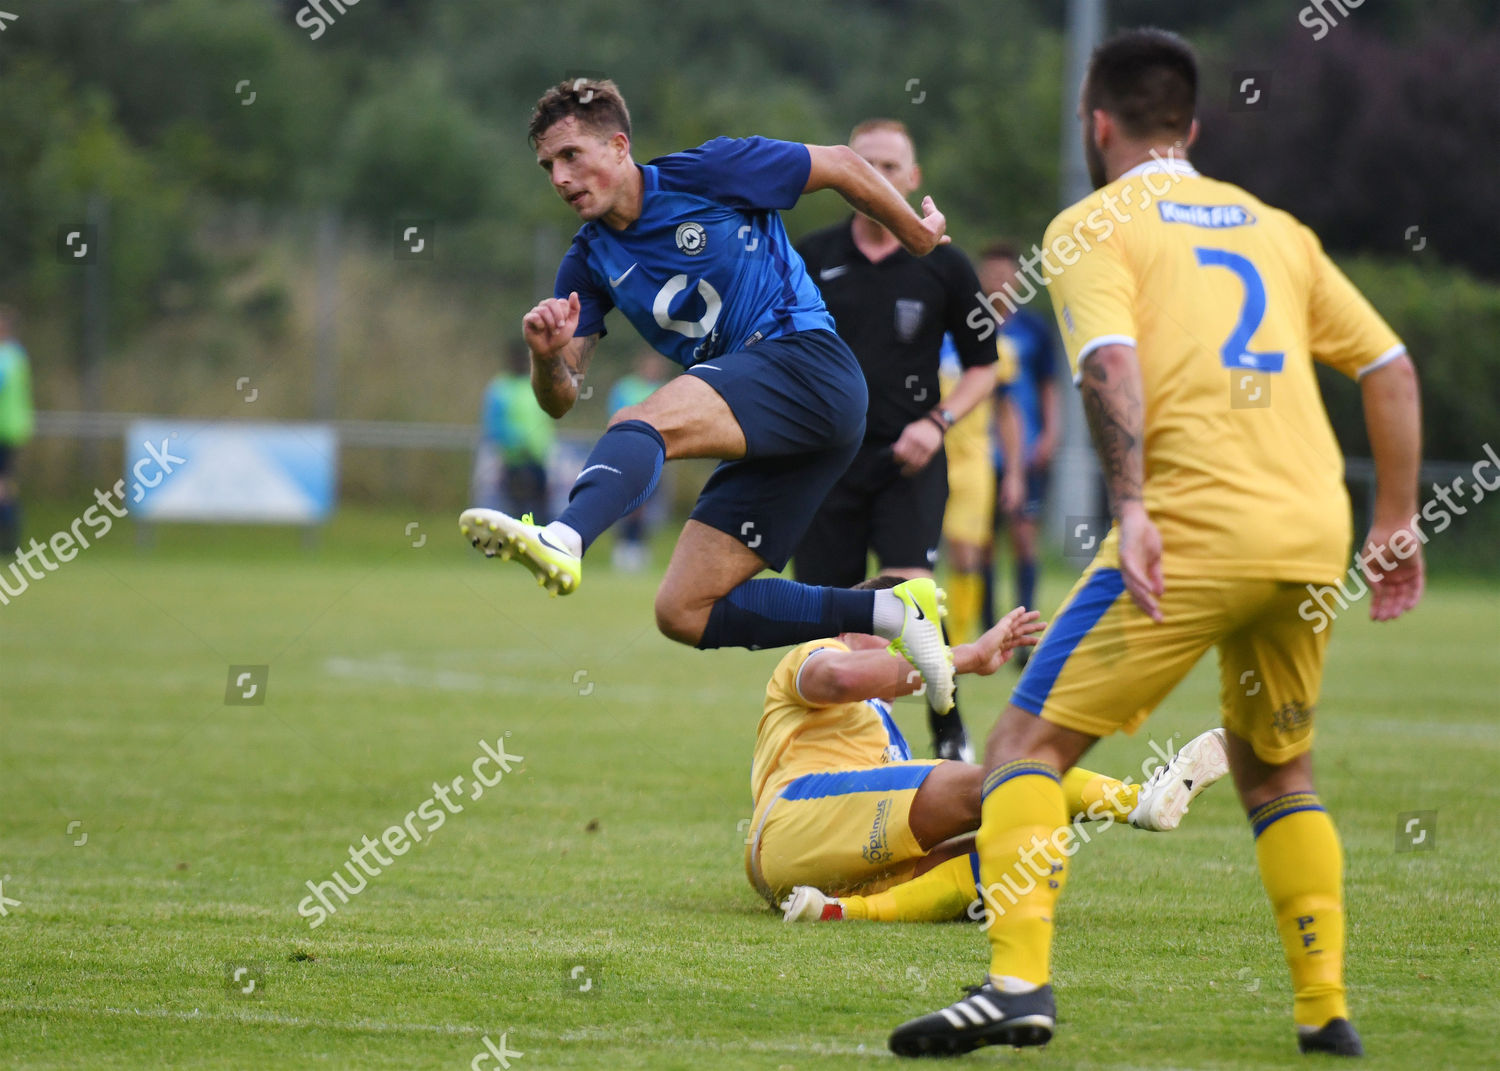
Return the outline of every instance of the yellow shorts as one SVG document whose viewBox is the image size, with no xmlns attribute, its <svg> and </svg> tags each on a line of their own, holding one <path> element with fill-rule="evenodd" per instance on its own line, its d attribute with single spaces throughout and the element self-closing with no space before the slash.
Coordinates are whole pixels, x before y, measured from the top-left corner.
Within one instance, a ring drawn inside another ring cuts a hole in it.
<svg viewBox="0 0 1500 1071">
<path fill-rule="evenodd" d="M 1271 580 L 1168 577 L 1161 605 L 1165 620 L 1156 625 L 1131 601 L 1118 568 L 1090 566 L 1082 575 L 1052 621 L 1012 694 L 1011 702 L 1058 725 L 1099 737 L 1121 730 L 1132 733 L 1212 646 L 1219 651 L 1222 719 L 1226 728 L 1249 741 L 1262 761 L 1279 765 L 1306 752 L 1310 747 L 1329 631 L 1316 632 L 1297 609 L 1307 596 L 1304 584 Z"/>
<path fill-rule="evenodd" d="M 869 894 L 915 876 L 916 862 L 926 854 L 909 828 L 909 813 L 918 789 L 939 761 L 926 760 L 808 774 L 790 781 L 760 813 L 746 855 L 746 872 L 753 886 L 774 905 L 797 885 L 810 885 L 836 896 L 861 891 Z"/>
<path fill-rule="evenodd" d="M 989 546 L 993 540 L 996 493 L 996 475 L 992 460 L 988 454 L 986 441 L 984 449 L 948 453 L 949 493 L 943 521 L 943 534 L 948 540 L 980 547 Z"/>
</svg>

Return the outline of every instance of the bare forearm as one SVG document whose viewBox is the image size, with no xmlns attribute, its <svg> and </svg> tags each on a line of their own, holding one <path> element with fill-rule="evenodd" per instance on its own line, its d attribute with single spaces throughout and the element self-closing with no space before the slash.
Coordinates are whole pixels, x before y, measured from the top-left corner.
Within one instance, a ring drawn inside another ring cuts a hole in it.
<svg viewBox="0 0 1500 1071">
<path fill-rule="evenodd" d="M 914 693 L 922 687 L 922 677 L 906 660 L 883 649 L 848 652 L 827 652 L 806 667 L 800 685 L 804 697 L 813 702 L 828 705 L 863 701 L 869 699 L 892 699 Z"/>
<path fill-rule="evenodd" d="M 1058 439 L 1061 426 L 1061 398 L 1055 382 L 1049 380 L 1044 382 L 1041 389 L 1042 411 L 1042 422 L 1041 439 L 1054 447 Z"/>
<path fill-rule="evenodd" d="M 587 370 L 597 336 L 590 336 L 580 339 L 574 339 L 559 350 L 550 354 L 532 353 L 532 366 L 531 381 L 534 394 L 541 408 L 555 419 L 560 418 L 570 410 L 577 400 L 580 384 Z"/>
<path fill-rule="evenodd" d="M 923 687 L 922 677 L 907 660 L 882 648 L 845 652 L 827 652 L 805 667 L 799 685 L 804 698 L 819 705 L 859 702 L 869 699 L 893 699 L 915 693 Z M 987 649 L 979 643 L 958 645 L 953 648 L 955 674 L 992 673 L 997 666 L 988 664 L 1000 641 L 991 636 L 991 648 Z"/>
<path fill-rule="evenodd" d="M 1007 395 L 997 400 L 995 423 L 996 431 L 1008 469 L 1016 468 L 1024 463 L 1021 427 L 1016 404 L 1012 398 Z"/>
<path fill-rule="evenodd" d="M 995 370 L 993 365 L 983 365 L 966 369 L 951 392 L 942 399 L 942 407 L 952 412 L 956 420 L 961 419 L 973 410 L 975 406 L 992 392 L 995 382 Z"/>
<path fill-rule="evenodd" d="M 1374 517 L 1376 524 L 1406 525 L 1417 510 L 1417 490 L 1421 460 L 1421 426 L 1419 389 L 1414 366 L 1408 357 L 1403 356 L 1365 376 L 1360 382 L 1366 423 L 1375 467 L 1377 484 Z"/>
<path fill-rule="evenodd" d="M 812 166 L 804 193 L 823 189 L 833 189 L 858 211 L 885 226 L 909 249 L 917 248 L 924 252 L 931 248 L 933 239 L 922 226 L 921 218 L 892 185 L 870 164 L 847 146 L 808 146 L 812 157 Z"/>
<path fill-rule="evenodd" d="M 1083 362 L 1081 386 L 1083 405 L 1108 491 L 1111 512 L 1117 519 L 1131 503 L 1141 504 L 1144 478 L 1144 406 L 1139 364 L 1133 347 L 1109 344 L 1094 352 Z"/>
</svg>

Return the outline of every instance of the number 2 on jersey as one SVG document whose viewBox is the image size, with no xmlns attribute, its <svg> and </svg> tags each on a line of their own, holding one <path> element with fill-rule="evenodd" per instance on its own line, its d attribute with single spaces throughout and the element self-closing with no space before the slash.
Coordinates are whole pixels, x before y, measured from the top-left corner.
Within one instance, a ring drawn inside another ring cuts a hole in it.
<svg viewBox="0 0 1500 1071">
<path fill-rule="evenodd" d="M 1271 373 L 1279 372 L 1283 369 L 1284 352 L 1252 352 L 1248 346 L 1265 315 L 1267 298 L 1263 281 L 1255 265 L 1244 256 L 1227 250 L 1195 247 L 1198 264 L 1203 267 L 1223 267 L 1233 272 L 1244 285 L 1245 295 L 1238 322 L 1221 348 L 1221 355 L 1224 366 L 1231 369 L 1243 369 Z"/>
</svg>

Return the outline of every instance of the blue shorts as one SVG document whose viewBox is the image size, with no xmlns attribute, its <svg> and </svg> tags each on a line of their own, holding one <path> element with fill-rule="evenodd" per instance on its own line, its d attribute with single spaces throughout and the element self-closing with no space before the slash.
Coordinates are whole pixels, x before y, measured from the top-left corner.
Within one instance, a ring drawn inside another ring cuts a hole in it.
<svg viewBox="0 0 1500 1071">
<path fill-rule="evenodd" d="M 746 438 L 746 456 L 721 463 L 707 482 L 690 517 L 737 538 L 779 573 L 786 565 L 818 507 L 850 463 L 863 440 L 868 398 L 864 374 L 849 347 L 832 331 L 812 330 L 757 342 L 752 347 L 709 360 L 686 371 L 713 387 L 729 406 Z"/>
</svg>

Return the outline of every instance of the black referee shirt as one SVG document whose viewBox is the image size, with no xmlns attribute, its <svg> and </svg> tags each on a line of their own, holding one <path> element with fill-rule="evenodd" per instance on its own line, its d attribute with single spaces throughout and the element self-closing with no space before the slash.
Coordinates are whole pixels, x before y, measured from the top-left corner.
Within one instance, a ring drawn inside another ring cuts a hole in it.
<svg viewBox="0 0 1500 1071">
<path fill-rule="evenodd" d="M 978 304 L 979 281 L 967 257 L 952 245 L 939 246 L 926 257 L 915 257 L 902 248 L 874 264 L 853 243 L 852 217 L 840 224 L 808 234 L 795 244 L 837 324 L 838 333 L 858 358 L 869 388 L 866 441 L 894 442 L 907 424 L 936 408 L 940 399 L 938 371 L 943 334 L 952 332 L 961 363 L 966 368 L 995 363 L 997 352 L 992 321 L 986 338 L 966 321 Z"/>
</svg>

